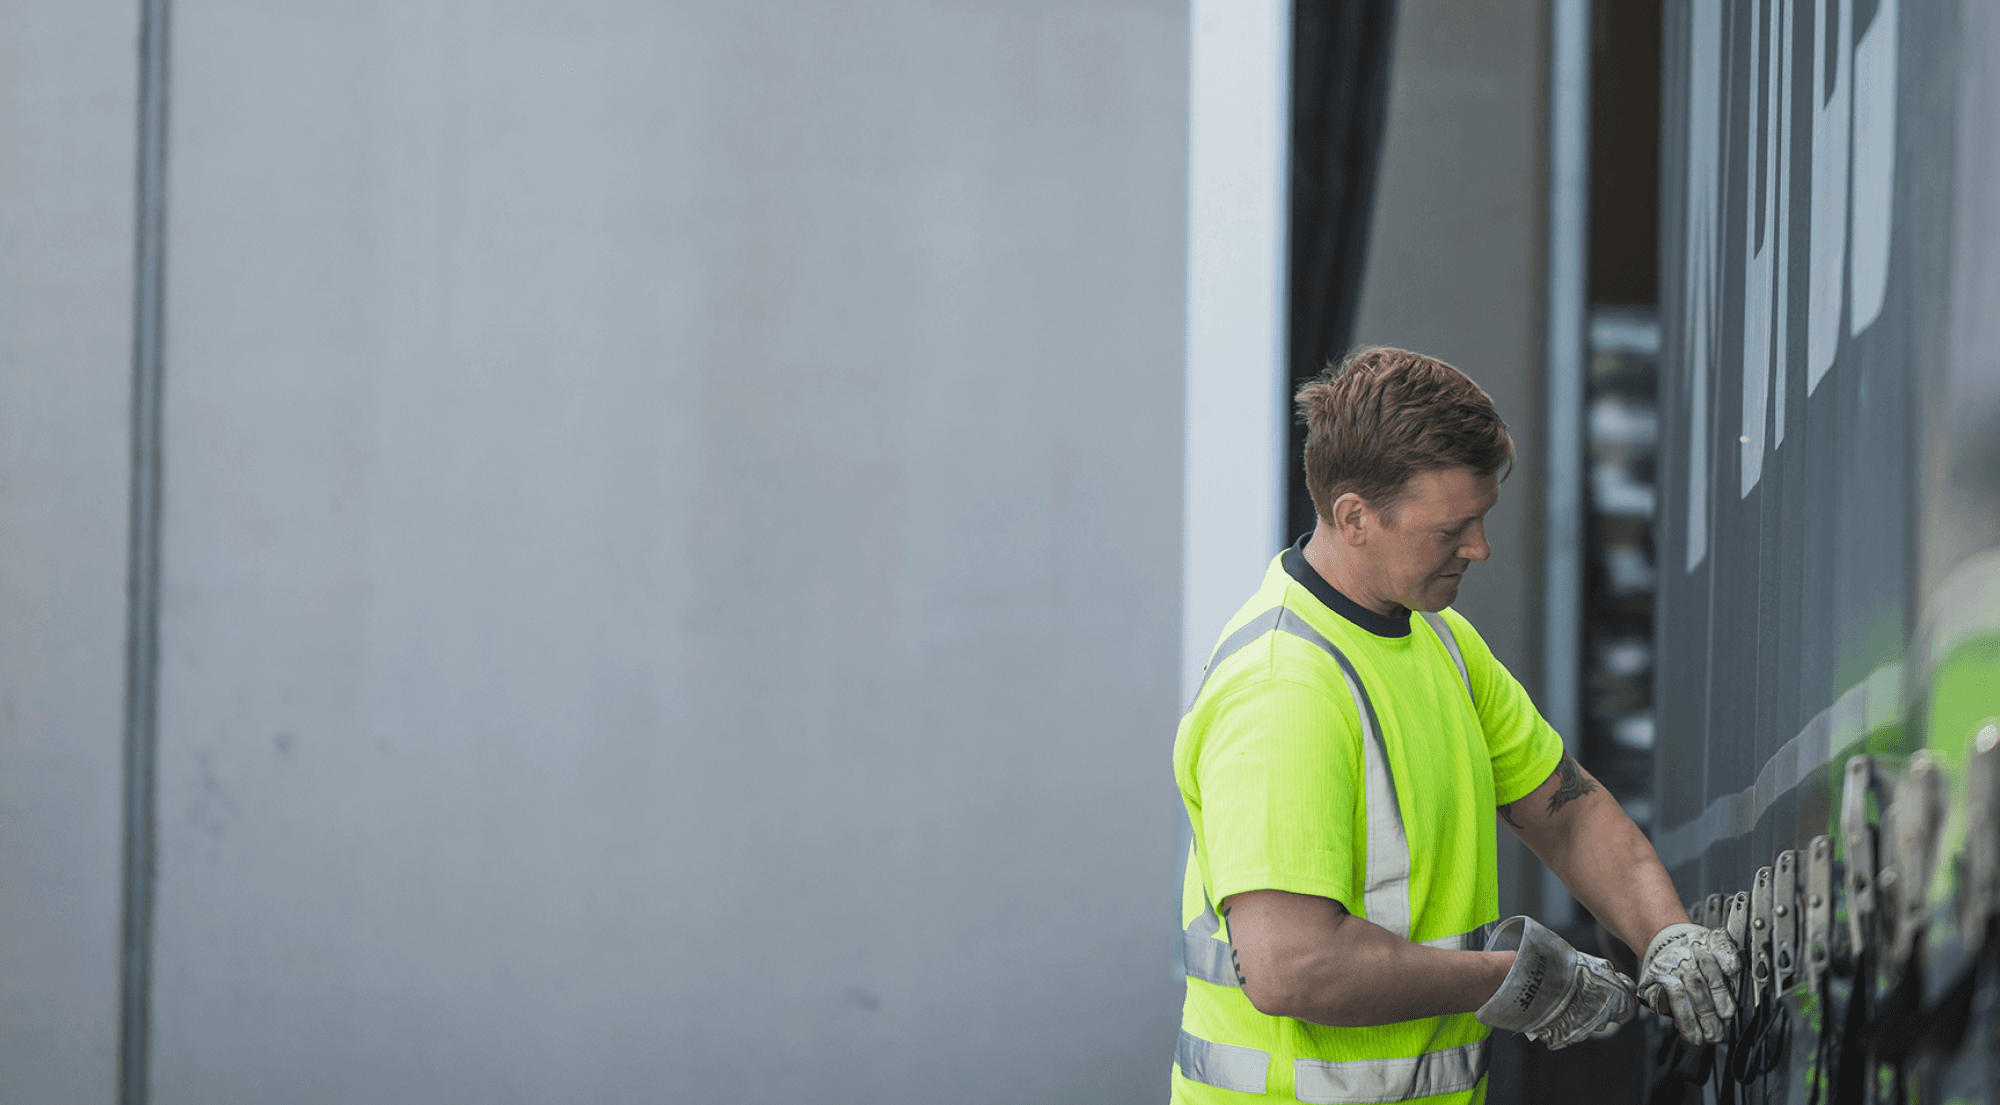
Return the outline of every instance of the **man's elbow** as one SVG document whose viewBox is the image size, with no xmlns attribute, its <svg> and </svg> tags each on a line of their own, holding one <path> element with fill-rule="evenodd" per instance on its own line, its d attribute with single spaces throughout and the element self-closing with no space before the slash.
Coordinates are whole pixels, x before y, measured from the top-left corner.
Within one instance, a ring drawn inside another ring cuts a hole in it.
<svg viewBox="0 0 2000 1105">
<path fill-rule="evenodd" d="M 1244 981 L 1242 988 L 1245 996 L 1257 1011 L 1267 1016 L 1296 1018 L 1300 1002 L 1296 988 L 1285 984 L 1283 980 L 1263 973 L 1256 981 Z"/>
<path fill-rule="evenodd" d="M 1291 984 L 1282 975 L 1243 984 L 1244 995 L 1258 1011 L 1268 1016 L 1289 1018 L 1330 1027 L 1363 1027 L 1378 1023 L 1369 1017 L 1366 1011 L 1345 1000 L 1327 997 L 1325 992 L 1316 993 L 1307 987 Z"/>
</svg>

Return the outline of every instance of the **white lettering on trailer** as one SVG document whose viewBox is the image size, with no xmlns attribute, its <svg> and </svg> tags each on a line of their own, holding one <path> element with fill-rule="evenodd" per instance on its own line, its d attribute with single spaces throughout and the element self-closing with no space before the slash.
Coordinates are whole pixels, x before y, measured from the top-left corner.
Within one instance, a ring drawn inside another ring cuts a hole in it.
<svg viewBox="0 0 2000 1105">
<path fill-rule="evenodd" d="M 1685 272 L 1683 348 L 1688 359 L 1690 394 L 1687 545 L 1686 570 L 1693 571 L 1706 555 L 1708 512 L 1709 401 L 1708 394 L 1712 347 L 1721 291 L 1718 268 L 1720 217 L 1719 213 L 1721 16 L 1719 0 L 1696 0 L 1692 3 L 1687 116 L 1687 212 L 1684 230 Z"/>
<path fill-rule="evenodd" d="M 1796 4 L 1788 0 L 1783 4 L 1784 16 L 1778 43 L 1784 44 L 1773 61 L 1774 70 L 1782 58 L 1780 125 L 1776 149 L 1778 251 L 1775 259 L 1776 275 L 1772 402 L 1773 451 L 1784 442 L 1790 362 L 1788 350 L 1792 316 L 1789 280 L 1791 273 L 1791 202 L 1793 186 L 1793 144 L 1794 100 L 1793 51 L 1788 47 L 1796 39 L 1795 26 Z"/>
<path fill-rule="evenodd" d="M 1877 13 L 1854 51 L 1855 76 L 1852 256 L 1850 334 L 1857 337 L 1878 318 L 1885 300 L 1891 237 L 1892 191 L 1895 163 L 1895 131 L 1899 0 L 1881 0 Z"/>
<path fill-rule="evenodd" d="M 1752 15 L 1746 109 L 1738 121 L 1748 128 L 1744 159 L 1742 404 L 1739 443 L 1739 497 L 1746 497 L 1761 479 L 1767 443 L 1773 451 L 1784 443 L 1789 374 L 1793 83 L 1798 3 L 1813 5 L 1809 166 L 1805 186 L 1811 207 L 1807 236 L 1806 393 L 1810 397 L 1837 360 L 1844 290 L 1851 338 L 1876 322 L 1885 304 L 1892 233 L 1899 0 L 1882 0 L 1866 31 L 1855 39 L 1853 0 L 1772 0 L 1762 21 Z M 1721 73 L 1724 62 L 1720 0 L 1697 0 L 1691 5 L 1687 106 L 1687 203 L 1684 227 L 1682 335 L 1690 386 L 1686 570 L 1692 572 L 1708 555 L 1712 436 L 1708 398 L 1722 322 Z"/>
<path fill-rule="evenodd" d="M 1815 0 L 1811 188 L 1811 229 L 1807 247 L 1809 271 L 1806 395 L 1810 396 L 1833 363 L 1838 348 L 1846 253 L 1845 223 L 1848 199 L 1853 21 L 1853 0 Z M 1828 93 L 1828 36 L 1834 39 L 1832 90 Z"/>
<path fill-rule="evenodd" d="M 1739 496 L 1747 496 L 1761 478 L 1769 416 L 1774 321 L 1782 331 L 1783 318 L 1774 319 L 1773 286 L 1784 236 L 1779 216 L 1780 168 L 1790 145 L 1780 141 L 1788 129 L 1782 90 L 1789 87 L 1788 25 L 1791 3 L 1771 3 L 1763 26 L 1751 18 L 1750 91 L 1744 123 L 1753 139 L 1744 161 L 1745 183 L 1744 230 L 1745 234 L 1741 428 L 1739 439 Z M 1763 81 L 1757 79 L 1759 69 L 1766 70 Z"/>
</svg>

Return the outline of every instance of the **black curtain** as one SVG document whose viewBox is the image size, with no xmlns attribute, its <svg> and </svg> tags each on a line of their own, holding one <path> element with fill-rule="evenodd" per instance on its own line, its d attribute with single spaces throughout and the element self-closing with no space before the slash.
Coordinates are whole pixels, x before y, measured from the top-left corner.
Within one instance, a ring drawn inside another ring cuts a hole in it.
<svg viewBox="0 0 2000 1105">
<path fill-rule="evenodd" d="M 1380 150 L 1383 140 L 1395 9 L 1394 0 L 1294 0 L 1289 194 L 1287 358 L 1291 392 L 1345 352 L 1351 342 L 1367 245 Z M 1295 535 L 1312 529 L 1316 516 L 1302 475 L 1304 429 L 1293 416 L 1288 437 L 1288 532 Z"/>
</svg>

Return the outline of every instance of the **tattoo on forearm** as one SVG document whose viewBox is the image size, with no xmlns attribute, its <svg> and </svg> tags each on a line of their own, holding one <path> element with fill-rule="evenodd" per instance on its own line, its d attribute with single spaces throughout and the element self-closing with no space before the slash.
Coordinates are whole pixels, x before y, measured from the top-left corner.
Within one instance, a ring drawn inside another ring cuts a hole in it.
<svg viewBox="0 0 2000 1105">
<path fill-rule="evenodd" d="M 1231 945 L 1230 952 L 1233 970 L 1240 986 L 1247 985 L 1247 980 L 1242 972 L 1236 949 Z M 1226 922 L 1230 912 L 1230 907 L 1225 905 L 1219 911 Z"/>
<path fill-rule="evenodd" d="M 1523 828 L 1519 821 L 1515 818 L 1512 812 L 1513 802 L 1499 806 L 1499 811 L 1504 820 L 1515 829 L 1519 830 Z"/>
<path fill-rule="evenodd" d="M 1596 784 L 1585 776 L 1573 756 L 1565 754 L 1554 773 L 1559 779 L 1559 785 L 1555 793 L 1550 796 L 1548 803 L 1548 811 L 1551 816 L 1557 813 L 1564 805 L 1596 790 Z"/>
</svg>

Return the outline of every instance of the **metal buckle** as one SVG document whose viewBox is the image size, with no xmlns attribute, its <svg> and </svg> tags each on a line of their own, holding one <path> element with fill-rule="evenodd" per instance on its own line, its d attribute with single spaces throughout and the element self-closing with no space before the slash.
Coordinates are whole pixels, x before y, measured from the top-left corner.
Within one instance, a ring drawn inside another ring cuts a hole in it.
<svg viewBox="0 0 2000 1105">
<path fill-rule="evenodd" d="M 1796 980 L 1799 964 L 1797 951 L 1799 930 L 1797 868 L 1797 852 L 1788 848 L 1777 856 L 1772 892 L 1773 942 L 1772 958 L 1775 991 L 1778 996 L 1787 995 Z"/>
<path fill-rule="evenodd" d="M 1722 926 L 1740 950 L 1746 948 L 1747 930 L 1749 921 L 1750 895 L 1747 891 L 1738 891 L 1728 898 L 1725 908 L 1725 920 Z"/>
<path fill-rule="evenodd" d="M 1964 853 L 1966 867 L 1961 902 L 1961 938 L 1970 950 L 1977 951 L 1982 944 L 1988 920 L 2000 909 L 2000 718 L 1988 718 L 1974 733 L 1972 752 L 1967 765 L 1968 813 L 1967 835 Z"/>
<path fill-rule="evenodd" d="M 1897 781 L 1889 814 L 1894 860 L 1893 896 L 1895 904 L 1895 923 L 1891 963 L 1899 970 L 1908 962 L 1923 926 L 1930 881 L 1936 862 L 1936 851 L 1944 804 L 1942 772 L 1928 750 L 1918 750 L 1911 755 L 1907 772 Z M 1891 882 L 1886 872 L 1880 880 L 1887 889 Z"/>
<path fill-rule="evenodd" d="M 1874 786 L 1875 774 L 1873 758 L 1867 755 L 1858 755 L 1849 759 L 1846 768 L 1840 818 L 1847 862 L 1845 876 L 1850 942 L 1854 953 L 1858 954 L 1869 945 L 1870 922 L 1876 910 L 1876 887 L 1878 872 L 1876 853 L 1876 832 L 1867 815 L 1867 799 Z"/>
<path fill-rule="evenodd" d="M 1774 871 L 1770 865 L 1757 870 L 1751 894 L 1751 911 L 1748 932 L 1747 957 L 1752 974 L 1752 1009 L 1762 1006 L 1766 991 L 1771 989 L 1773 981 L 1772 962 L 1773 901 L 1772 894 Z"/>
<path fill-rule="evenodd" d="M 1833 839 L 1822 834 L 1812 840 L 1807 851 L 1807 870 L 1805 884 L 1805 928 L 1804 953 L 1809 984 L 1813 992 L 1818 992 L 1831 960 Z"/>
<path fill-rule="evenodd" d="M 1722 923 L 1722 895 L 1718 893 L 1710 893 L 1704 901 L 1703 910 L 1697 920 L 1704 928 L 1712 928 L 1719 927 Z"/>
</svg>

